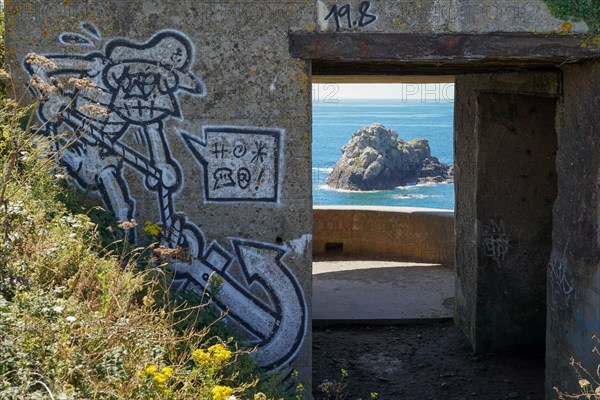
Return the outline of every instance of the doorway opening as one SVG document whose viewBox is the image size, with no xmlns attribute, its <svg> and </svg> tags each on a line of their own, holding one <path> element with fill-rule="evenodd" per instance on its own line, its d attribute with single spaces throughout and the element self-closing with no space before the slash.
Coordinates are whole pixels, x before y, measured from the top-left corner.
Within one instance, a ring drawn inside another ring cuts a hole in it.
<svg viewBox="0 0 600 400">
<path fill-rule="evenodd" d="M 369 322 L 396 323 L 405 320 L 448 320 L 453 318 L 454 268 L 454 185 L 451 175 L 422 178 L 417 174 L 435 162 L 438 167 L 438 176 L 451 171 L 453 162 L 454 76 L 380 76 L 358 77 L 313 75 L 313 256 L 313 323 L 318 324 Z M 387 189 L 363 190 L 336 189 L 331 182 L 331 177 L 347 168 L 349 173 L 367 176 L 374 167 L 379 168 L 381 176 L 403 175 L 404 182 Z"/>
<path fill-rule="evenodd" d="M 326 318 L 327 327 L 319 327 L 324 321 L 316 318 L 315 346 L 336 346 L 329 341 L 328 329 L 336 335 L 344 335 L 353 348 L 352 352 L 340 355 L 340 368 L 349 368 L 349 374 L 374 373 L 382 387 L 396 387 L 398 397 L 411 396 L 410 390 L 403 393 L 396 378 L 406 368 L 414 368 L 417 375 L 428 375 L 421 370 L 435 370 L 441 363 L 446 371 L 434 376 L 442 378 L 444 386 L 457 385 L 461 391 L 465 384 L 454 376 L 476 376 L 479 367 L 489 368 L 489 376 L 502 382 L 509 394 L 514 381 L 522 380 L 531 399 L 543 392 L 546 303 L 546 268 L 552 248 L 552 206 L 556 197 L 556 163 L 557 140 L 554 119 L 558 97 L 556 92 L 506 86 L 499 75 L 490 82 L 483 75 L 457 77 L 456 82 L 460 98 L 453 104 L 456 124 L 452 132 L 458 169 L 456 200 L 459 218 L 454 220 L 455 213 L 410 211 L 408 220 L 389 225 L 393 210 L 365 210 L 352 206 L 315 206 L 313 232 L 315 254 L 321 250 L 321 235 L 325 232 L 329 241 L 323 244 L 327 261 L 321 265 L 319 255 L 315 264 L 314 297 L 328 290 L 329 295 L 313 306 L 315 317 L 322 315 L 324 303 L 343 317 L 336 321 Z M 451 218 L 450 261 L 445 263 L 447 275 L 419 275 L 436 271 L 431 265 L 393 265 L 385 258 L 396 251 L 418 250 L 410 255 L 405 253 L 396 259 L 407 260 L 442 257 L 441 245 L 426 247 L 445 229 L 435 223 Z M 420 325 L 436 319 L 434 305 L 426 303 L 431 300 L 449 310 L 477 353 L 457 363 L 456 357 L 468 342 L 451 322 L 438 320 L 432 325 Z M 351 342 L 355 336 L 385 350 L 374 358 L 359 354 L 362 345 Z M 481 353 L 515 349 L 525 350 L 512 358 L 488 358 Z M 411 318 L 402 316 L 402 312 L 420 303 L 430 313 Z M 376 256 L 354 260 L 352 269 L 345 267 L 341 261 L 369 252 Z M 316 350 L 316 384 L 322 374 L 322 350 Z M 398 319 L 377 319 L 390 305 Z M 537 85 L 548 75 L 525 75 L 532 85 Z M 485 396 L 480 386 L 474 385 L 470 392 Z M 437 297 L 445 283 L 449 288 L 449 294 Z M 385 343 L 391 342 L 394 349 L 386 353 Z M 384 247 L 385 242 L 393 242 L 394 251 Z M 412 364 L 406 361 L 406 356 L 419 361 Z M 356 312 L 365 309 L 365 318 Z M 469 338 L 469 329 L 476 333 Z M 354 314 L 342 314 L 350 309 Z"/>
</svg>

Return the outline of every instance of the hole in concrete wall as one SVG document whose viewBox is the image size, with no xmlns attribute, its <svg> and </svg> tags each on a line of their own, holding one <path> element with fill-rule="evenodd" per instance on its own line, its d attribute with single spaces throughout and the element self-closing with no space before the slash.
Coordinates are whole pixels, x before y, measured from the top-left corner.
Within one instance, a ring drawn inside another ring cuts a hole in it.
<svg viewBox="0 0 600 400">
<path fill-rule="evenodd" d="M 529 345 L 530 350 L 544 344 L 546 266 L 550 253 L 552 224 L 552 204 L 556 197 L 556 175 L 555 171 L 556 141 L 554 122 L 556 99 L 514 94 L 480 92 L 479 99 L 472 98 L 457 120 L 470 113 L 478 125 L 476 172 L 478 176 L 469 192 L 480 207 L 475 207 L 478 214 L 468 222 L 481 221 L 492 244 L 500 265 L 492 258 L 484 259 L 485 242 L 478 242 L 474 265 L 467 268 L 480 269 L 481 275 L 463 276 L 462 284 L 467 283 L 480 293 L 489 293 L 484 300 L 477 299 L 472 305 L 481 325 L 472 327 L 481 343 L 488 340 L 491 348 L 515 348 Z M 359 302 L 348 302 L 351 313 L 363 307 L 366 316 L 363 320 L 347 313 L 338 320 L 316 319 L 314 324 L 347 322 L 372 324 L 378 322 L 389 324 L 405 321 L 401 316 L 394 321 L 379 319 L 389 305 L 408 293 L 412 301 L 421 302 L 435 297 L 432 293 L 441 294 L 439 282 L 443 280 L 450 283 L 450 295 L 440 295 L 440 305 L 449 309 L 449 315 L 453 317 L 454 289 L 454 269 L 446 269 L 448 277 L 428 275 L 433 269 L 395 263 L 376 267 L 374 261 L 365 261 L 364 257 L 349 268 L 335 264 L 316 267 L 313 283 L 313 299 L 320 297 L 319 290 L 332 289 L 331 293 L 318 303 L 313 303 L 313 316 L 317 317 L 323 310 L 322 304 L 329 304 L 340 313 L 344 312 L 343 284 L 350 282 L 367 282 L 367 290 L 361 293 L 355 286 L 349 297 L 360 298 Z M 322 225 L 316 217 L 313 232 L 315 250 L 319 249 L 318 230 L 323 229 L 332 235 L 341 234 L 347 238 L 357 238 L 357 216 L 345 220 L 331 221 Z M 508 247 L 516 258 L 504 258 L 496 245 L 508 230 L 512 236 L 508 240 Z M 534 379 L 543 384 L 543 359 L 536 354 L 526 362 L 532 362 L 531 370 L 539 372 Z M 411 232 L 406 241 L 398 240 L 397 246 L 424 242 L 423 238 Z M 400 274 L 405 274 L 395 292 L 385 288 L 386 283 L 394 286 Z M 376 247 L 378 240 L 372 237 L 364 241 L 362 245 Z M 516 324 L 523 324 L 518 328 L 526 337 L 505 330 L 515 329 Z M 511 228 L 495 219 L 504 214 Z M 383 230 L 375 221 L 366 217 L 364 222 Z M 326 254 L 334 242 L 330 239 L 322 247 Z M 344 256 L 348 256 L 350 248 L 345 240 Z M 486 195 L 490 196 L 489 202 L 482 206 Z M 351 357 L 357 356 L 358 349 L 353 349 Z M 471 238 L 472 243 L 486 237 Z M 321 212 L 323 207 L 318 207 L 314 213 Z M 534 269 L 528 263 L 537 263 Z M 485 329 L 486 324 L 495 329 Z M 391 307 L 396 311 L 402 307 Z"/>
<path fill-rule="evenodd" d="M 362 79 L 381 78 L 367 75 L 410 73 L 455 73 L 462 86 L 463 110 L 457 109 L 457 138 L 467 136 L 477 129 L 482 129 L 484 140 L 496 145 L 487 147 L 484 155 L 478 147 L 482 138 L 468 139 L 475 143 L 470 156 L 463 151 L 462 175 L 475 175 L 473 179 L 457 184 L 457 210 L 462 214 L 456 225 L 457 232 L 468 233 L 457 238 L 456 255 L 461 261 L 457 263 L 458 279 L 455 302 L 457 309 L 465 307 L 470 315 L 464 316 L 457 315 L 455 320 L 475 347 L 475 340 L 505 341 L 506 347 L 515 346 L 513 333 L 494 331 L 494 327 L 524 329 L 512 323 L 524 320 L 523 316 L 533 311 L 535 345 L 543 341 L 544 333 L 539 322 L 545 314 L 544 307 L 532 300 L 531 293 L 517 293 L 510 283 L 522 277 L 529 281 L 529 261 L 537 258 L 546 264 L 550 255 L 543 245 L 548 239 L 547 225 L 552 226 L 552 214 L 538 220 L 538 212 L 547 213 L 556 197 L 542 189 L 539 197 L 535 192 L 539 183 L 530 179 L 536 174 L 552 191 L 556 189 L 555 153 L 545 153 L 549 146 L 542 146 L 542 151 L 532 145 L 524 149 L 509 142 L 507 147 L 502 141 L 490 136 L 504 130 L 509 135 L 518 136 L 523 115 L 522 111 L 543 116 L 540 126 L 555 122 L 554 102 L 549 101 L 539 109 L 529 107 L 531 99 L 485 95 L 478 100 L 478 94 L 493 89 L 498 94 L 540 94 L 553 85 L 550 97 L 560 98 L 561 84 L 550 75 L 561 72 L 550 56 L 531 57 L 528 49 L 519 60 L 513 48 L 497 58 L 485 56 L 465 61 L 464 55 L 473 54 L 473 43 L 480 43 L 486 50 L 490 49 L 489 38 L 478 34 L 451 41 L 440 41 L 439 35 L 425 35 L 425 42 L 434 44 L 426 49 L 421 40 L 406 40 L 407 45 L 402 44 L 403 34 L 396 38 L 385 36 L 391 42 L 381 43 L 383 36 L 363 35 L 353 32 L 341 41 L 339 35 L 307 37 L 305 41 L 314 74 L 346 75 L 342 79 Z M 532 398 L 543 398 L 544 359 L 538 359 L 531 368 L 522 368 L 521 360 L 506 361 L 505 378 L 511 376 L 518 381 L 527 381 L 526 388 Z M 344 340 L 344 346 L 352 350 L 346 355 L 337 354 L 339 358 L 349 357 L 353 362 L 361 356 L 353 344 Z M 474 362 L 486 361 L 486 380 L 494 374 L 488 369 L 494 357 L 473 357 Z M 530 161 L 504 159 L 507 163 L 498 160 L 514 151 Z M 556 131 L 549 127 L 547 140 L 556 146 Z M 506 215 L 505 209 L 494 207 L 499 203 L 517 208 Z M 516 115 L 506 111 L 507 102 L 516 105 Z M 439 341 L 434 341 L 440 346 L 434 353 L 439 356 L 447 348 Z M 518 255 L 518 263 L 505 253 L 506 248 Z M 495 127 L 484 127 L 488 123 L 498 123 L 500 114 L 507 116 Z M 444 355 L 430 365 L 440 366 L 448 356 Z M 392 394 L 389 398 L 402 397 L 408 394 L 403 390 Z M 512 386 L 500 390 L 507 390 L 506 397 L 517 397 L 523 394 L 509 393 Z M 378 364 L 391 365 L 390 359 L 378 359 Z M 546 278 L 546 270 L 540 270 L 540 282 Z M 510 383 L 496 375 L 492 381 Z M 325 361 L 329 364 L 331 351 L 328 347 Z M 484 292 L 491 286 L 496 286 L 489 296 Z M 369 369 L 369 377 L 377 376 L 375 369 Z M 527 169 L 531 167 L 540 169 L 532 175 Z M 486 204 L 480 203 L 487 195 L 492 199 Z M 473 127 L 487 117 L 486 123 L 477 128 Z M 499 221 L 505 215 L 511 226 Z M 543 285 L 536 283 L 534 291 L 539 292 Z M 541 200 L 543 204 L 539 209 L 532 205 Z M 394 51 L 396 43 L 402 43 L 400 51 Z M 400 351 L 399 359 L 404 360 L 405 351 Z M 517 38 L 514 43 L 522 44 L 527 42 Z M 528 206 L 532 215 L 521 211 Z M 465 289 L 473 290 L 476 295 L 465 293 Z M 544 166 L 538 163 L 546 154 Z M 460 52 L 453 46 L 461 42 Z M 328 77 L 316 76 L 314 82 Z M 480 366 L 472 376 L 479 376 Z M 478 68 L 473 68 L 473 62 L 480 63 Z M 524 352 L 511 353 L 521 357 Z M 498 101 L 504 104 L 494 109 Z M 505 261 L 508 268 L 501 271 Z M 500 41 L 507 42 L 503 34 Z M 530 187 L 523 183 L 530 180 Z M 348 42 L 351 46 L 339 46 Z M 516 173 L 517 166 L 523 170 Z M 453 347 L 452 353 L 460 351 Z M 519 215 L 520 221 L 512 218 Z M 510 289 L 502 292 L 503 286 Z"/>
<path fill-rule="evenodd" d="M 326 243 L 325 246 L 325 254 L 328 256 L 339 256 L 343 255 L 344 251 L 344 247 L 343 243 Z"/>
<path fill-rule="evenodd" d="M 531 95 L 518 92 L 508 93 L 500 88 L 495 92 L 488 89 L 474 90 L 471 99 L 465 102 L 457 120 L 470 119 L 476 133 L 476 146 L 456 153 L 471 152 L 470 165 L 464 165 L 465 169 L 475 167 L 475 181 L 462 186 L 466 194 L 462 201 L 473 202 L 475 214 L 458 222 L 458 230 L 464 228 L 459 224 L 478 225 L 476 236 L 465 239 L 457 246 L 460 253 L 467 242 L 475 243 L 476 258 L 466 261 L 473 264 L 473 275 L 463 276 L 463 282 L 478 282 L 472 285 L 478 296 L 489 298 L 484 304 L 488 311 L 477 305 L 476 315 L 484 322 L 478 322 L 479 338 L 471 338 L 478 348 L 489 349 L 522 345 L 543 345 L 545 338 L 545 310 L 546 268 L 551 251 L 552 209 L 556 196 L 556 171 L 555 162 L 557 143 L 554 119 L 556 112 L 556 95 Z M 429 241 L 421 234 L 400 224 L 392 229 L 367 213 L 361 216 L 358 211 L 346 218 L 341 212 L 331 213 L 332 219 L 325 216 L 327 209 L 318 208 L 315 212 L 313 237 L 315 253 L 331 255 L 326 244 L 344 242 L 343 256 L 350 258 L 375 259 L 387 258 L 396 261 L 414 261 L 418 258 L 412 253 L 411 259 L 388 250 L 368 252 L 373 249 L 380 249 L 386 237 L 382 234 L 391 232 L 396 248 L 416 249 L 420 256 L 435 253 L 435 249 L 425 250 Z M 455 294 L 451 278 L 449 292 L 441 301 Z M 503 302 L 496 300 L 507 296 L 515 301 Z M 493 331 L 482 330 L 481 325 L 489 324 Z M 484 88 L 488 78 L 480 78 Z M 371 229 L 368 234 L 361 233 L 361 229 Z M 509 321 L 496 325 L 495 320 Z M 505 325 L 511 332 L 502 332 Z M 532 80 L 537 76 L 531 72 Z"/>
</svg>

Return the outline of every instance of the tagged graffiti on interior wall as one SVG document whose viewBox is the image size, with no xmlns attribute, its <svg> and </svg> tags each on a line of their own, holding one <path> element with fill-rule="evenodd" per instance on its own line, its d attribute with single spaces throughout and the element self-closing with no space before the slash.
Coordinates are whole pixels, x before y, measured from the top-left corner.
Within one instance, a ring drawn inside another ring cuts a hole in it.
<svg viewBox="0 0 600 400">
<path fill-rule="evenodd" d="M 135 218 L 136 211 L 125 169 L 133 170 L 141 175 L 146 190 L 155 194 L 162 229 L 161 240 L 166 247 L 187 247 L 193 260 L 189 263 L 174 260 L 170 266 L 176 272 L 175 282 L 182 290 L 211 291 L 213 278 L 221 282 L 215 301 L 222 310 L 228 310 L 228 319 L 235 321 L 259 347 L 258 361 L 265 369 L 275 369 L 292 361 L 299 351 L 307 330 L 307 307 L 300 284 L 284 262 L 286 247 L 238 238 L 230 238 L 230 250 L 216 241 L 208 242 L 204 232 L 176 208 L 175 195 L 184 185 L 182 168 L 172 154 L 164 123 L 172 119 L 184 122 L 178 96 L 184 93 L 198 97 L 206 95 L 205 84 L 190 70 L 194 60 L 194 48 L 190 39 L 181 32 L 170 30 L 160 31 L 144 42 L 120 38 L 103 41 L 97 27 L 84 21 L 80 26 L 83 34 L 68 32 L 60 35 L 60 42 L 72 49 L 80 45 L 89 52 L 45 55 L 54 65 L 26 60 L 23 66 L 34 79 L 40 78 L 53 89 L 39 106 L 38 115 L 44 125 L 46 134 L 63 150 L 61 160 L 69 172 L 82 187 L 97 191 L 120 220 Z M 278 129 L 210 126 L 202 128 L 202 138 L 178 130 L 203 170 L 204 202 L 278 202 L 282 131 Z M 63 134 L 65 128 L 72 133 L 70 137 Z M 34 93 L 40 95 L 39 89 L 33 88 Z"/>
<path fill-rule="evenodd" d="M 495 261 L 499 267 L 500 267 L 507 257 L 509 249 L 509 238 L 505 231 L 505 226 L 504 221 L 500 220 L 491 219 L 489 225 L 484 226 L 483 231 L 483 247 L 485 256 Z"/>
<path fill-rule="evenodd" d="M 566 254 L 570 243 L 567 242 L 562 254 L 553 249 L 548 267 L 549 298 L 549 302 L 548 306 L 549 328 L 552 338 L 556 343 L 567 347 L 567 339 L 569 331 L 569 324 L 572 320 L 573 316 L 573 301 L 575 294 L 575 288 L 571 282 Z"/>
</svg>

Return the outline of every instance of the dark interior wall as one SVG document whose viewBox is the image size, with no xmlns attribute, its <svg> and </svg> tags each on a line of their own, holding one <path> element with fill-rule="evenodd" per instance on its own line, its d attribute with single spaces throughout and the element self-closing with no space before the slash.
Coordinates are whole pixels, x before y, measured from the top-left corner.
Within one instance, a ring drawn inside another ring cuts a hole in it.
<svg viewBox="0 0 600 400">
<path fill-rule="evenodd" d="M 479 249 L 478 254 L 478 324 L 483 327 L 478 333 L 477 346 L 483 349 L 509 348 L 528 345 L 538 345 L 543 349 L 545 342 L 546 298 L 546 270 L 552 246 L 552 211 L 556 193 L 555 161 L 557 144 L 554 117 L 556 113 L 556 98 L 512 93 L 483 92 L 478 95 L 478 124 L 477 219 Z"/>
<path fill-rule="evenodd" d="M 594 336 L 600 336 L 600 171 L 600 123 L 599 119 L 600 101 L 600 63 L 589 63 L 566 65 L 563 70 L 563 95 L 559 104 L 557 117 L 558 151 L 557 161 L 558 181 L 558 195 L 554 212 L 553 252 L 548 270 L 548 329 L 546 359 L 546 379 L 548 398 L 556 398 L 553 388 L 557 387 L 564 392 L 576 393 L 581 392 L 578 383 L 578 379 L 585 378 L 592 382 L 597 381 L 600 356 L 596 349 L 600 347 Z M 592 375 L 570 365 L 571 357 Z"/>
<path fill-rule="evenodd" d="M 475 350 L 482 351 L 544 343 L 546 267 L 551 253 L 552 209 L 556 193 L 555 154 L 557 145 L 554 124 L 556 101 L 559 91 L 559 75 L 555 73 L 532 73 L 461 75 L 456 80 L 455 152 L 457 201 L 456 212 L 456 260 L 457 280 L 455 320 L 470 340 Z"/>
</svg>

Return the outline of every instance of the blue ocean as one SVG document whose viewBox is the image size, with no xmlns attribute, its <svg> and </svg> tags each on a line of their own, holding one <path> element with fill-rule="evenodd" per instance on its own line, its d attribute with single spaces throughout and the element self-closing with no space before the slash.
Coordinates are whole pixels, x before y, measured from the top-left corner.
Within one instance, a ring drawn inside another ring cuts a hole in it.
<svg viewBox="0 0 600 400">
<path fill-rule="evenodd" d="M 414 139 L 429 139 L 432 155 L 445 163 L 453 164 L 453 113 L 454 105 L 453 101 L 425 102 L 418 100 L 378 100 L 338 99 L 334 102 L 313 102 L 313 205 L 368 205 L 422 207 L 454 210 L 454 185 L 450 183 L 399 187 L 391 191 L 356 192 L 329 189 L 325 183 L 335 164 L 342 154 L 341 149 L 349 140 L 355 131 L 374 122 L 378 122 L 398 132 L 399 137 L 407 141 Z"/>
</svg>

